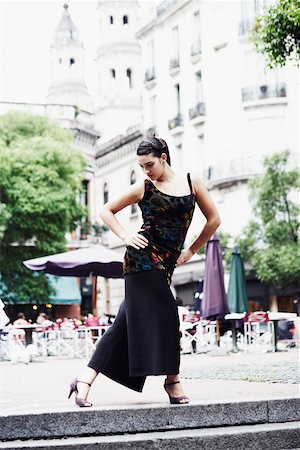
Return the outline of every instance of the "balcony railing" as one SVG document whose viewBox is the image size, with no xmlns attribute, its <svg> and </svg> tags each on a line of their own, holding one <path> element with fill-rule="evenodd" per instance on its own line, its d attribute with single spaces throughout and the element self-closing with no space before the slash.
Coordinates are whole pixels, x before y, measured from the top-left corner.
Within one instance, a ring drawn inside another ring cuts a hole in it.
<svg viewBox="0 0 300 450">
<path fill-rule="evenodd" d="M 205 115 L 206 113 L 205 103 L 199 102 L 201 103 L 197 103 L 193 108 L 189 109 L 189 119 L 191 120 L 198 116 Z"/>
<path fill-rule="evenodd" d="M 229 183 L 234 182 L 240 180 L 246 180 L 252 177 L 257 174 L 262 173 L 263 169 L 263 157 L 254 155 L 250 157 L 229 159 L 225 161 L 218 162 L 213 165 L 208 166 L 203 172 L 202 178 L 207 185 L 213 186 L 224 183 Z"/>
<path fill-rule="evenodd" d="M 201 43 L 200 39 L 198 40 L 191 45 L 191 49 L 190 52 L 191 56 L 195 56 L 201 54 L 202 50 Z"/>
<path fill-rule="evenodd" d="M 183 126 L 183 118 L 182 114 L 178 114 L 175 118 L 169 120 L 168 123 L 168 129 L 171 130 L 177 127 L 182 126 Z"/>
<path fill-rule="evenodd" d="M 175 3 L 178 1 L 176 0 L 164 0 L 163 2 L 158 5 L 156 9 L 157 13 L 157 17 L 158 16 L 162 14 L 170 7 Z"/>
<path fill-rule="evenodd" d="M 266 99 L 282 97 L 286 97 L 287 93 L 286 84 L 284 83 L 279 83 L 274 85 L 264 85 L 252 87 L 248 87 L 242 88 L 242 101 L 245 102 Z"/>
<path fill-rule="evenodd" d="M 171 69 L 169 70 L 175 69 L 180 67 L 179 57 L 175 57 L 177 58 L 172 58 L 170 61 L 169 69 Z"/>
<path fill-rule="evenodd" d="M 146 137 L 148 138 L 152 138 L 153 136 L 156 132 L 156 127 L 155 126 L 148 128 L 146 131 Z"/>
<path fill-rule="evenodd" d="M 156 78 L 155 74 L 155 70 L 153 66 L 152 68 L 147 69 L 145 72 L 145 82 L 151 81 L 155 79 Z"/>
</svg>

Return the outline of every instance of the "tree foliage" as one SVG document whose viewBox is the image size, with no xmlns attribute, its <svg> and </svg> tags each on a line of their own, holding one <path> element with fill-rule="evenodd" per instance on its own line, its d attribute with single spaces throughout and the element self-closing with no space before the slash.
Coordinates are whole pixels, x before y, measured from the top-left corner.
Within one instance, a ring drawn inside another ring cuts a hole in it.
<svg viewBox="0 0 300 450">
<path fill-rule="evenodd" d="M 250 197 L 253 204 L 253 210 L 255 217 L 244 230 L 243 237 L 237 241 L 241 248 L 241 253 L 246 261 L 250 261 L 260 280 L 268 282 L 279 288 L 283 288 L 300 284 L 300 272 L 299 217 L 300 210 L 299 205 L 300 173 L 299 169 L 289 169 L 289 151 L 284 151 L 264 160 L 265 173 L 252 179 L 250 183 Z"/>
<path fill-rule="evenodd" d="M 23 302 L 47 301 L 51 290 L 44 275 L 30 272 L 22 264 L 22 260 L 65 250 L 65 232 L 72 230 L 84 212 L 76 200 L 78 191 L 81 187 L 84 167 L 84 159 L 80 153 L 71 148 L 72 135 L 68 132 L 46 118 L 17 113 L 10 113 L 0 117 L 0 193 L 0 250 L 2 299 L 10 301 L 13 293 Z"/>
<path fill-rule="evenodd" d="M 294 61 L 298 67 L 300 58 L 300 0 L 279 0 L 276 4 L 269 7 L 267 13 L 257 18 L 251 35 L 251 38 L 255 45 L 257 51 L 266 57 L 268 68 L 283 67 L 287 61 Z"/>
</svg>

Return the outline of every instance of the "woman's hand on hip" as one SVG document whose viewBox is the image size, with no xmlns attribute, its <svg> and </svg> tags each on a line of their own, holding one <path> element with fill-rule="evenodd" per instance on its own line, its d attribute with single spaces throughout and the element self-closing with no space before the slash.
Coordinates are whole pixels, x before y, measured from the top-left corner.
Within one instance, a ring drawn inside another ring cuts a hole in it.
<svg viewBox="0 0 300 450">
<path fill-rule="evenodd" d="M 148 245 L 148 241 L 142 234 L 136 233 L 132 233 L 134 234 L 129 234 L 124 237 L 123 241 L 125 242 L 126 246 L 130 246 L 136 249 L 144 248 Z"/>
<path fill-rule="evenodd" d="M 183 264 L 187 262 L 193 255 L 194 253 L 189 249 L 185 249 L 187 250 L 183 250 L 178 258 L 175 266 L 178 267 Z"/>
</svg>

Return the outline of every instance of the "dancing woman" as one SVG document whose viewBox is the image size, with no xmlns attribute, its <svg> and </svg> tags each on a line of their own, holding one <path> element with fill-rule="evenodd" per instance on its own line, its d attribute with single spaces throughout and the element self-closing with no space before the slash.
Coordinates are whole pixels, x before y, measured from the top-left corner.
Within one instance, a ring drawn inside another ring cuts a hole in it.
<svg viewBox="0 0 300 450">
<path fill-rule="evenodd" d="M 171 278 L 174 268 L 186 263 L 209 239 L 220 224 L 220 219 L 215 206 L 207 191 L 199 179 L 186 174 L 175 173 L 171 167 L 168 145 L 164 140 L 154 137 L 142 141 L 137 148 L 137 156 L 138 162 L 146 177 L 142 183 L 136 183 L 125 193 L 118 198 L 105 204 L 101 212 L 102 219 L 108 226 L 126 245 L 124 261 L 125 296 L 114 323 L 102 337 L 88 365 L 80 375 L 71 382 L 69 398 L 74 391 L 76 404 L 81 407 L 93 406 L 87 399 L 88 392 L 97 375 L 101 373 L 115 381 L 131 389 L 141 392 L 147 375 L 166 375 L 164 387 L 172 404 L 188 403 L 189 399 L 184 394 L 179 380 L 180 348 L 179 322 L 176 303 L 170 289 Z M 138 232 L 128 233 L 114 215 L 126 207 L 136 203 L 140 206 L 143 219 L 142 227 Z M 188 248 L 182 250 L 188 228 L 189 228 L 196 203 L 207 220 L 200 234 Z"/>
</svg>

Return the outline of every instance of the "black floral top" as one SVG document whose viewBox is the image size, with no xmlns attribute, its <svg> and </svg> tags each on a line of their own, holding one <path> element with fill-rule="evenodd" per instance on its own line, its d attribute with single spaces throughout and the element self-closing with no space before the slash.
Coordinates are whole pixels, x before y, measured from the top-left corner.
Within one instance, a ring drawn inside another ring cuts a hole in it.
<svg viewBox="0 0 300 450">
<path fill-rule="evenodd" d="M 128 245 L 124 258 L 124 275 L 149 270 L 158 269 L 166 271 L 168 283 L 170 284 L 175 265 L 183 246 L 187 231 L 192 219 L 195 206 L 195 195 L 192 191 L 192 187 L 189 174 L 188 175 L 188 180 L 191 190 L 190 194 L 183 196 L 174 196 L 166 194 L 157 189 L 155 185 L 148 179 L 145 179 L 145 190 L 144 195 L 138 204 L 142 212 L 143 221 L 142 230 L 138 232 L 144 235 L 148 241 L 147 247 L 138 250 Z"/>
</svg>

